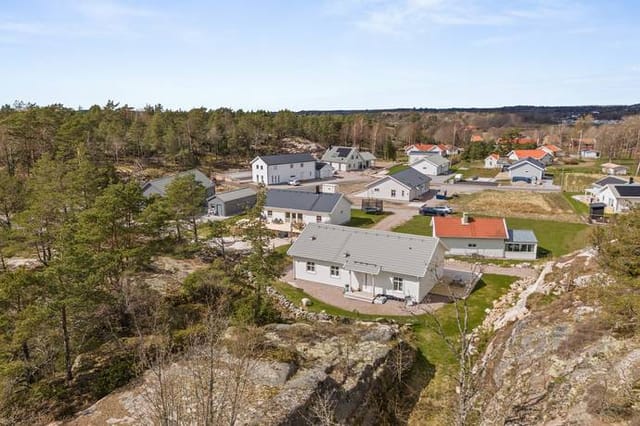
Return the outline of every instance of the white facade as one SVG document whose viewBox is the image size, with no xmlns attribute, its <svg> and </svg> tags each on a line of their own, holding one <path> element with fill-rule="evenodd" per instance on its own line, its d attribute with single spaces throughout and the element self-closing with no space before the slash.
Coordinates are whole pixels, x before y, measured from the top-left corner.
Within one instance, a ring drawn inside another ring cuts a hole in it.
<svg viewBox="0 0 640 426">
<path fill-rule="evenodd" d="M 600 156 L 600 152 L 593 150 L 584 150 L 580 151 L 580 157 L 583 158 L 599 158 Z"/>
<path fill-rule="evenodd" d="M 375 159 L 371 154 L 365 158 L 357 147 L 332 147 L 323 155 L 322 160 L 329 163 L 334 170 L 339 171 L 350 171 L 361 170 L 373 167 Z M 341 158 L 332 155 L 336 149 L 346 149 L 350 150 L 349 154 L 345 157 Z"/>
<path fill-rule="evenodd" d="M 372 198 L 395 201 L 410 201 L 421 197 L 421 196 L 429 191 L 429 182 L 419 188 L 410 188 L 404 185 L 390 177 L 387 177 L 370 186 L 365 193 L 368 198 Z"/>
<path fill-rule="evenodd" d="M 258 156 L 251 164 L 252 170 L 252 181 L 259 184 L 269 185 L 286 184 L 292 179 L 296 179 L 302 181 L 315 179 L 316 175 L 315 166 L 316 161 L 309 161 L 285 164 L 269 165 Z"/>
<path fill-rule="evenodd" d="M 441 237 L 441 241 L 449 248 L 448 254 L 465 256 L 478 255 L 486 257 L 491 257 L 500 258 L 504 257 L 505 249 L 505 239 L 473 238 L 445 238 Z"/>
<path fill-rule="evenodd" d="M 410 164 L 410 167 L 423 174 L 428 175 L 440 175 L 447 174 L 449 170 L 449 163 L 440 164 L 436 164 L 430 161 L 427 156 L 415 162 Z"/>
<path fill-rule="evenodd" d="M 626 203 L 617 196 L 611 186 L 607 185 L 600 190 L 596 195 L 597 201 L 603 203 L 607 205 L 608 210 L 614 213 L 619 213 L 625 210 Z"/>
<path fill-rule="evenodd" d="M 516 166 L 517 167 L 510 168 L 508 172 L 511 179 L 515 177 L 523 177 L 530 178 L 534 181 L 541 181 L 544 175 L 544 170 L 541 169 L 528 162 L 524 162 Z"/>
<path fill-rule="evenodd" d="M 330 285 L 342 288 L 346 293 L 359 292 L 367 294 L 371 297 L 382 294 L 402 298 L 410 297 L 417 302 L 422 301 L 443 275 L 444 251 L 441 245 L 434 254 L 429 268 L 424 277 L 418 277 L 384 271 L 374 274 L 345 270 L 342 265 L 310 259 L 294 258 L 293 263 L 294 279 L 298 279 Z M 424 259 L 416 259 L 417 262 L 424 262 Z"/>
<path fill-rule="evenodd" d="M 486 157 L 484 161 L 484 168 L 499 168 L 502 166 L 498 164 L 499 157 L 497 156 L 489 155 L 491 156 Z"/>
<path fill-rule="evenodd" d="M 292 209 L 278 208 L 265 206 L 263 212 L 263 217 L 266 218 L 267 227 L 278 230 L 285 231 L 289 231 L 294 223 L 298 222 L 303 224 L 314 223 L 324 223 L 340 225 L 349 222 L 351 218 L 351 203 L 344 197 L 342 197 L 331 212 L 317 212 Z"/>
</svg>

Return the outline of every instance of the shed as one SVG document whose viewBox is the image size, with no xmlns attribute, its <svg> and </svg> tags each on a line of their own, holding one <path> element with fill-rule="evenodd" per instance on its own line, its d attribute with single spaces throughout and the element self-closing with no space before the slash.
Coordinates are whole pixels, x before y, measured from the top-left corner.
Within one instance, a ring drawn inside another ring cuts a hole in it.
<svg viewBox="0 0 640 426">
<path fill-rule="evenodd" d="M 216 196 L 209 200 L 208 205 L 209 214 L 217 216 L 231 216 L 244 213 L 246 210 L 254 206 L 256 202 L 256 191 L 252 188 L 243 188 L 235 190 L 216 194 Z"/>
<path fill-rule="evenodd" d="M 597 220 L 601 220 L 604 218 L 605 214 L 605 208 L 607 207 L 605 203 L 591 203 L 589 206 L 589 217 L 592 219 Z"/>
</svg>

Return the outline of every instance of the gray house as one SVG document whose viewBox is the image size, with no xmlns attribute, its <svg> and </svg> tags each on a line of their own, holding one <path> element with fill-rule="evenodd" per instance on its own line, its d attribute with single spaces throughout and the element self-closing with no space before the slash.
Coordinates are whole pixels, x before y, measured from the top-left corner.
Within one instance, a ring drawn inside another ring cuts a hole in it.
<svg viewBox="0 0 640 426">
<path fill-rule="evenodd" d="M 540 182 L 544 176 L 545 170 L 545 165 L 541 162 L 533 158 L 527 157 L 511 165 L 508 169 L 509 176 L 512 181 L 526 180 L 532 183 Z"/>
<path fill-rule="evenodd" d="M 387 200 L 408 201 L 419 198 L 429 191 L 430 187 L 431 178 L 419 172 L 412 168 L 408 168 L 398 172 L 388 175 L 371 183 L 366 186 L 367 190 L 360 196 L 371 198 Z"/>
<path fill-rule="evenodd" d="M 239 189 L 216 194 L 213 198 L 208 201 L 208 208 L 209 214 L 217 216 L 231 216 L 241 214 L 254 206 L 256 202 L 256 191 L 252 188 L 242 188 Z"/>
<path fill-rule="evenodd" d="M 203 205 L 208 203 L 209 200 L 212 199 L 215 194 L 215 185 L 212 180 L 207 177 L 204 173 L 197 169 L 194 169 L 182 172 L 175 175 L 167 176 L 157 179 L 151 180 L 142 185 L 142 195 L 148 198 L 155 195 L 162 197 L 166 196 L 166 192 L 167 188 L 176 178 L 188 175 L 193 175 L 196 181 L 203 185 L 206 191 L 206 198 L 203 202 Z"/>
</svg>

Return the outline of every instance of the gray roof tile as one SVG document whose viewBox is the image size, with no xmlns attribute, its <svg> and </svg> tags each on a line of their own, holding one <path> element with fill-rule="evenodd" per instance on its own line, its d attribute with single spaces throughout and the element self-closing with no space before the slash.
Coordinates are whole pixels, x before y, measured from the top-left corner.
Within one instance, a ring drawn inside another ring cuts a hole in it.
<svg viewBox="0 0 640 426">
<path fill-rule="evenodd" d="M 256 196 L 256 190 L 252 188 L 242 188 L 234 190 L 215 194 L 214 199 L 219 199 L 224 202 L 227 202 L 244 198 L 254 196 Z"/>
<path fill-rule="evenodd" d="M 419 172 L 412 168 L 408 168 L 392 174 L 387 176 L 389 176 L 406 185 L 411 188 L 415 188 L 419 186 L 430 182 L 431 178 Z"/>
<path fill-rule="evenodd" d="M 306 162 L 312 162 L 317 160 L 309 153 L 295 153 L 293 154 L 280 154 L 276 155 L 260 156 L 256 157 L 252 162 L 259 158 L 263 160 L 267 165 L 275 165 L 295 163 Z"/>
<path fill-rule="evenodd" d="M 525 163 L 529 163 L 540 169 L 545 170 L 545 164 L 536 159 L 529 157 L 525 157 L 527 158 L 522 159 L 511 165 L 507 170 L 511 170 L 519 167 L 525 164 Z"/>
<path fill-rule="evenodd" d="M 373 273 L 378 270 L 416 277 L 423 277 L 427 272 L 435 251 L 440 243 L 440 239 L 433 237 L 426 237 L 383 231 L 362 229 L 336 225 L 310 223 L 306 226 L 301 234 L 287 252 L 291 256 L 327 262 L 344 266 L 348 269 L 369 271 Z"/>
<path fill-rule="evenodd" d="M 509 229 L 508 231 L 509 237 L 508 242 L 529 243 L 537 243 L 538 241 L 535 234 L 532 230 L 521 230 L 515 229 L 513 230 Z"/>
<path fill-rule="evenodd" d="M 265 208 L 280 208 L 327 213 L 332 211 L 343 196 L 343 193 L 319 193 L 299 190 L 267 189 Z"/>
<path fill-rule="evenodd" d="M 190 174 L 194 176 L 195 180 L 203 185 L 207 191 L 207 196 L 213 195 L 214 184 L 204 173 L 197 169 L 194 169 L 186 171 L 171 176 L 167 176 L 146 182 L 143 186 L 143 191 L 149 189 L 153 189 L 152 193 L 162 196 L 166 196 L 166 190 L 170 183 L 178 177 L 186 176 Z"/>
</svg>

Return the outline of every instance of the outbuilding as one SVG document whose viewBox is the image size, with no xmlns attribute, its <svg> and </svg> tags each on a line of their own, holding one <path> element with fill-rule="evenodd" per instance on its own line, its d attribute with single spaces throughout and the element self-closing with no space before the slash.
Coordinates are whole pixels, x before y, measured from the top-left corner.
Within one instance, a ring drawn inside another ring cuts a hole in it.
<svg viewBox="0 0 640 426">
<path fill-rule="evenodd" d="M 425 175 L 443 175 L 449 172 L 450 161 L 442 156 L 437 154 L 425 156 L 410 164 L 410 167 L 421 173 Z"/>
<path fill-rule="evenodd" d="M 255 205 L 256 201 L 256 191 L 252 188 L 243 188 L 235 190 L 219 193 L 209 201 L 208 210 L 210 215 L 219 216 L 232 216 L 244 213 Z"/>
<path fill-rule="evenodd" d="M 431 178 L 409 167 L 409 168 L 390 174 L 367 185 L 367 191 L 361 195 L 369 198 L 400 201 L 409 201 L 420 198 L 429 191 Z"/>
</svg>

